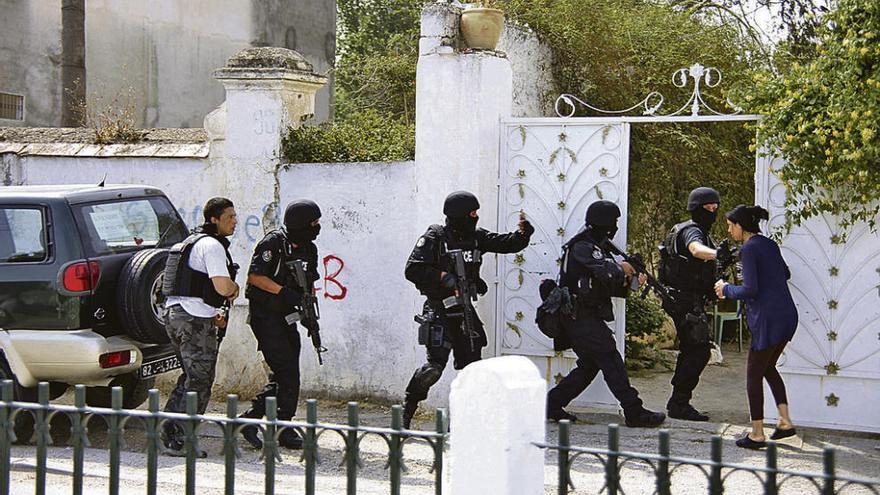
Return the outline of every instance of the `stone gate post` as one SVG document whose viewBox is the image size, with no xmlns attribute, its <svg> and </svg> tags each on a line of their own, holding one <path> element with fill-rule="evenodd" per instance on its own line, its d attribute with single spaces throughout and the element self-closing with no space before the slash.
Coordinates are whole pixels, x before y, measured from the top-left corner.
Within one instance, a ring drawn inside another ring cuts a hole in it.
<svg viewBox="0 0 880 495">
<path fill-rule="evenodd" d="M 545 440 L 545 400 L 546 382 L 541 378 L 538 370 L 529 359 L 521 356 L 504 356 L 474 363 L 465 368 L 452 383 L 450 398 L 450 422 L 451 430 L 449 464 L 449 480 L 443 492 L 458 495 L 480 495 L 491 494 L 520 495 L 544 493 L 544 451 L 533 444 Z"/>
</svg>

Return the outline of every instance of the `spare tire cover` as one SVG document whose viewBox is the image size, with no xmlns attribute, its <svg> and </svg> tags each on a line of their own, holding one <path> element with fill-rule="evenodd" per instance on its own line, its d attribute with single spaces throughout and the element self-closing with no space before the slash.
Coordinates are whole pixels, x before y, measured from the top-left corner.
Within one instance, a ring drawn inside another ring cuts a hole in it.
<svg viewBox="0 0 880 495">
<path fill-rule="evenodd" d="M 161 291 L 165 265 L 168 255 L 168 249 L 147 249 L 137 253 L 128 260 L 120 272 L 118 284 L 117 301 L 121 324 L 125 332 L 136 340 L 146 343 L 163 344 L 169 342 L 163 319 L 165 297 Z"/>
</svg>

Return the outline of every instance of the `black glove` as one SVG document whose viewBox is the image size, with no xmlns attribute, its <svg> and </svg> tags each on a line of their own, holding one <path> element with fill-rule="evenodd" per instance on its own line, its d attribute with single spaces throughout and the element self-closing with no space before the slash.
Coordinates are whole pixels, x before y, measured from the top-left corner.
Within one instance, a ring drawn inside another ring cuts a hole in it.
<svg viewBox="0 0 880 495">
<path fill-rule="evenodd" d="M 535 232 L 535 228 L 532 225 L 528 220 L 523 220 L 522 223 L 522 230 L 523 234 L 529 237 Z"/>
<path fill-rule="evenodd" d="M 481 296 L 485 295 L 488 291 L 488 287 L 485 281 L 480 278 L 479 277 L 476 281 L 476 288 L 477 294 Z"/>
<path fill-rule="evenodd" d="M 286 286 L 283 286 L 277 295 L 281 300 L 285 308 L 291 308 L 295 306 L 299 306 L 302 301 L 301 295 L 297 292 Z"/>
<path fill-rule="evenodd" d="M 443 275 L 440 282 L 442 287 L 449 289 L 454 289 L 458 281 L 456 275 L 447 272 L 445 275 Z"/>
</svg>

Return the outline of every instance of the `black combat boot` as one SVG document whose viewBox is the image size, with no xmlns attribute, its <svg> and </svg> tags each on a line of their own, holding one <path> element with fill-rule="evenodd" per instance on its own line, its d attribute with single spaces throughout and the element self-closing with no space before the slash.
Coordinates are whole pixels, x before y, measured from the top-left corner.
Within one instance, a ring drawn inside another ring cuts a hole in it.
<svg viewBox="0 0 880 495">
<path fill-rule="evenodd" d="M 299 450 L 303 448 L 303 440 L 297 431 L 291 428 L 287 428 L 282 431 L 279 437 L 279 445 L 285 448 L 295 450 Z"/>
<path fill-rule="evenodd" d="M 682 403 L 674 403 L 670 402 L 667 406 L 668 414 L 670 418 L 692 421 L 704 422 L 709 420 L 709 416 L 698 411 L 688 403 L 680 404 Z"/>
<path fill-rule="evenodd" d="M 403 429 L 411 429 L 411 422 L 418 407 L 418 402 L 410 401 L 404 401 L 402 418 L 403 420 Z"/>
<path fill-rule="evenodd" d="M 572 423 L 576 423 L 578 420 L 577 416 L 573 414 L 568 412 L 561 408 L 554 409 L 547 409 L 547 419 L 554 422 L 558 422 L 562 420 L 568 420 Z"/>
<path fill-rule="evenodd" d="M 255 449 L 260 450 L 263 448 L 263 443 L 259 435 L 259 428 L 255 425 L 245 425 L 240 431 L 243 438 L 247 441 L 249 445 Z"/>
<path fill-rule="evenodd" d="M 658 427 L 665 421 L 666 415 L 663 413 L 650 411 L 640 406 L 636 409 L 628 410 L 624 411 L 625 423 L 627 427 L 649 427 L 651 428 Z"/>
</svg>

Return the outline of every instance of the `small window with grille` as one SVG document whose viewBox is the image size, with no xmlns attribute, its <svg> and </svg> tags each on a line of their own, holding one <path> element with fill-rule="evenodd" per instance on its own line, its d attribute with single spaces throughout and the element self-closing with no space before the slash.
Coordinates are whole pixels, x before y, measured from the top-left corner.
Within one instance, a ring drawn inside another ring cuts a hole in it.
<svg viewBox="0 0 880 495">
<path fill-rule="evenodd" d="M 0 119 L 19 120 L 24 120 L 24 96 L 0 92 Z"/>
</svg>

